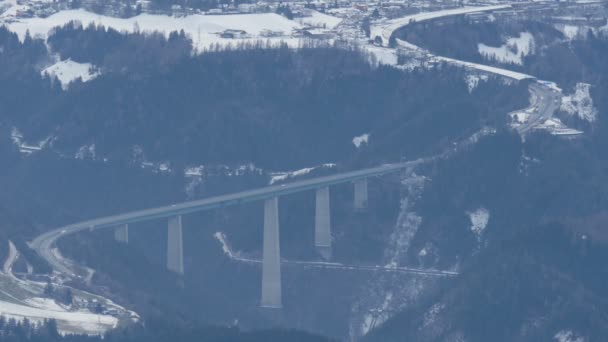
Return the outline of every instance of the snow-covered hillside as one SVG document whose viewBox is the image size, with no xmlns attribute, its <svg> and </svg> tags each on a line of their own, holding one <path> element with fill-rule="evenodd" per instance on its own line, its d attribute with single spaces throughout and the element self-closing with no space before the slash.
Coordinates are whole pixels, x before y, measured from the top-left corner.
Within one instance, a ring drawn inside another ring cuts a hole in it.
<svg viewBox="0 0 608 342">
<path fill-rule="evenodd" d="M 67 89 L 70 83 L 75 80 L 80 78 L 84 82 L 91 80 L 98 76 L 99 74 L 93 70 L 93 66 L 89 63 L 79 63 L 68 59 L 69 60 L 60 61 L 42 70 L 41 74 L 56 77 L 61 83 L 63 89 Z"/>
<path fill-rule="evenodd" d="M 0 315 L 6 319 L 14 319 L 19 322 L 27 318 L 30 322 L 41 323 L 45 320 L 52 319 L 56 320 L 59 332 L 63 334 L 83 334 L 98 335 L 118 326 L 121 320 L 139 320 L 137 314 L 127 310 L 105 298 L 65 286 L 52 279 L 47 283 L 29 280 L 25 277 L 17 277 L 13 272 L 13 265 L 20 258 L 20 254 L 13 243 L 9 241 L 9 252 L 0 272 Z M 72 300 L 68 303 L 60 303 L 51 297 L 70 290 Z M 98 313 L 91 312 L 94 307 L 99 309 Z"/>
<path fill-rule="evenodd" d="M 396 312 L 400 311 L 423 292 L 425 287 L 434 280 L 427 278 L 413 277 L 406 279 L 390 274 L 382 274 L 372 279 L 362 287 L 360 296 L 353 304 L 352 314 L 350 318 L 350 334 L 352 339 L 366 334 L 386 321 Z M 413 209 L 415 201 L 421 195 L 424 188 L 425 178 L 416 178 L 420 181 L 407 182 L 405 177 L 402 181 L 402 186 L 406 195 L 401 199 L 400 210 L 397 221 L 389 239 L 384 254 L 385 267 L 399 267 L 404 265 L 410 245 L 423 219 Z"/>
<path fill-rule="evenodd" d="M 521 32 L 519 37 L 512 37 L 507 39 L 505 44 L 499 47 L 494 47 L 479 43 L 478 46 L 478 50 L 481 55 L 488 59 L 504 63 L 512 63 L 521 65 L 523 63 L 522 58 L 532 53 L 534 49 L 534 38 L 532 34 L 528 32 Z"/>
<path fill-rule="evenodd" d="M 0 20 L 5 20 L 4 24 L 12 31 L 16 32 L 22 41 L 29 29 L 31 36 L 46 37 L 53 27 L 64 25 L 72 21 L 79 21 L 84 26 L 91 24 L 102 25 L 121 31 L 133 32 L 137 30 L 147 32 L 161 32 L 167 35 L 171 32 L 182 30 L 191 37 L 195 46 L 199 49 L 208 48 L 217 43 L 221 45 L 234 44 L 243 41 L 266 39 L 262 35 L 264 31 L 282 32 L 285 37 L 275 37 L 270 40 L 277 42 L 284 41 L 291 44 L 297 44 L 299 40 L 289 37 L 293 29 L 300 28 L 300 24 L 273 13 L 230 15 L 191 15 L 183 17 L 173 17 L 162 15 L 143 14 L 127 19 L 104 16 L 80 9 L 60 11 L 46 18 L 24 18 L 8 20 L 7 16 L 3 15 Z M 248 37 L 236 39 L 222 38 L 218 34 L 228 29 L 245 31 Z"/>
</svg>

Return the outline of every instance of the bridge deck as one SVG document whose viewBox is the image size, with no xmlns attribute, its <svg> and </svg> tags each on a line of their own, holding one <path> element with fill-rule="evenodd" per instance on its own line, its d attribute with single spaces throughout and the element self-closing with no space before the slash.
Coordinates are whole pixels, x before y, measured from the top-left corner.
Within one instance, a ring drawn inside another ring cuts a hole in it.
<svg viewBox="0 0 608 342">
<path fill-rule="evenodd" d="M 137 211 L 80 222 L 61 228 L 70 233 L 80 230 L 89 229 L 95 229 L 173 216 L 185 214 L 243 203 L 268 199 L 269 198 L 311 190 L 332 185 L 354 181 L 369 177 L 392 173 L 419 164 L 422 160 L 384 165 L 377 167 L 303 180 L 291 183 L 276 185 L 224 195 L 155 208 Z"/>
</svg>

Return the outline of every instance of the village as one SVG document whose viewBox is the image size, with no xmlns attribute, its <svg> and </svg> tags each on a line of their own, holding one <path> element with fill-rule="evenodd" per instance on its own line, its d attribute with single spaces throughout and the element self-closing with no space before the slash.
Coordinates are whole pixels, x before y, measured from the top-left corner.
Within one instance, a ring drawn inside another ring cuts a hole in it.
<svg viewBox="0 0 608 342">
<path fill-rule="evenodd" d="M 271 1 L 243 2 L 236 0 L 224 0 L 207 3 L 206 8 L 194 8 L 176 4 L 161 6 L 154 0 L 103 1 L 95 0 L 14 0 L 0 3 L 0 13 L 5 12 L 0 18 L 0 23 L 10 24 L 28 18 L 46 18 L 56 13 L 72 9 L 80 9 L 103 16 L 118 18 L 131 18 L 142 14 L 171 16 L 176 19 L 193 15 L 216 16 L 227 16 L 270 13 L 276 13 L 300 25 L 289 30 L 265 29 L 251 32 L 237 25 L 225 27 L 213 33 L 220 39 L 249 39 L 306 38 L 326 40 L 339 40 L 364 43 L 368 42 L 373 43 L 369 36 L 369 27 L 397 18 L 424 12 L 447 10 L 468 6 L 477 6 L 503 4 L 495 1 L 468 1 L 464 0 L 428 1 L 421 0 L 413 1 L 399 0 L 377 1 L 339 0 L 301 0 L 285 2 Z M 469 20 L 478 22 L 492 20 L 497 16 L 534 17 L 543 16 L 546 20 L 565 25 L 580 25 L 601 26 L 606 24 L 606 17 L 594 15 L 593 8 L 598 4 L 593 1 L 578 2 L 568 1 L 510 2 L 511 7 L 488 13 L 471 13 L 466 15 Z M 11 2 L 13 6 L 13 11 L 6 11 Z M 573 10 L 578 11 L 580 15 L 572 16 Z"/>
</svg>

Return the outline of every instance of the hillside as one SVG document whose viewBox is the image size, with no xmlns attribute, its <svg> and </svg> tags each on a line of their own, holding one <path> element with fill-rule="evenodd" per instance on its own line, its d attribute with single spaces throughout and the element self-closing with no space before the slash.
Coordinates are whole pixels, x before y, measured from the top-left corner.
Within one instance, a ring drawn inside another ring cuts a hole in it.
<svg viewBox="0 0 608 342">
<path fill-rule="evenodd" d="M 427 59 L 365 42 L 318 40 L 301 43 L 257 40 L 265 29 L 288 30 L 304 25 L 275 14 L 161 16 L 147 13 L 120 19 L 72 9 L 44 17 L 23 18 L 0 29 L 0 248 L 0 295 L 0 332 L 0 339 L 11 341 L 201 341 L 312 341 L 360 339 L 367 341 L 598 341 L 608 334 L 605 256 L 607 240 L 604 225 L 608 202 L 606 145 L 608 104 L 607 35 L 598 29 L 585 35 L 567 36 L 553 25 L 533 19 L 473 21 L 458 16 L 438 24 L 413 22 L 396 35 L 439 55 L 536 75 L 518 80 L 439 59 Z M 331 255 L 315 246 L 316 189 L 280 196 L 278 208 L 282 309 L 260 308 L 264 220 L 263 201 L 234 200 L 235 204 L 183 215 L 183 275 L 167 270 L 167 217 L 129 223 L 128 244 L 116 238 L 112 228 L 88 223 L 73 235 L 66 224 L 160 206 L 173 207 L 183 202 L 273 185 L 282 190 L 290 182 L 417 159 L 416 167 L 367 179 L 369 196 L 365 210 L 354 205 L 352 180 L 330 186 Z M 51 229 L 61 238 L 48 250 L 70 267 L 55 270 L 30 241 Z M 217 31 L 239 28 L 254 36 L 216 45 Z M 559 123 L 572 128 L 576 135 L 541 129 Z M 343 28 L 353 17 L 339 21 L 320 14 L 315 18 Z M 537 116 L 540 121 L 521 130 L 520 116 Z M 382 52 L 396 58 L 400 66 L 377 63 Z M 72 331 L 69 315 L 87 318 Z M 170 6 L 173 2 L 154 1 L 154 6 Z M 67 331 L 90 334 L 62 337 Z"/>
</svg>

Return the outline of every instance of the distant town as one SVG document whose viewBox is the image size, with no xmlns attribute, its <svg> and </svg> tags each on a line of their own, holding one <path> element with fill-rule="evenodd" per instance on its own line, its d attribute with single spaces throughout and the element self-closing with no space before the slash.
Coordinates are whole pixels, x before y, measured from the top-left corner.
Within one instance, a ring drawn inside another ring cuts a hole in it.
<svg viewBox="0 0 608 342">
<path fill-rule="evenodd" d="M 80 8 L 101 15 L 119 18 L 128 18 L 142 14 L 151 14 L 181 17 L 192 15 L 236 15 L 260 13 L 278 13 L 289 19 L 300 22 L 303 26 L 290 32 L 266 29 L 255 34 L 259 37 L 305 37 L 325 39 L 369 40 L 369 26 L 393 19 L 418 13 L 452 9 L 467 6 L 495 5 L 508 2 L 486 1 L 403 1 L 397 0 L 375 1 L 329 0 L 288 1 L 284 2 L 271 1 L 246 2 L 235 0 L 201 2 L 200 8 L 196 8 L 159 0 L 116 1 L 80 0 L 17 0 L 13 2 L 17 9 L 13 13 L 4 15 L 0 22 L 9 23 L 25 18 L 45 18 L 61 11 Z M 582 1 L 561 1 L 509 2 L 510 7 L 490 12 L 470 13 L 465 16 L 475 22 L 492 21 L 496 16 L 533 17 L 542 17 L 544 21 L 559 24 L 585 25 L 598 27 L 606 24 L 606 17 L 595 10 L 601 1 L 586 0 Z M 251 38 L 251 32 L 241 29 L 229 28 L 216 33 L 219 37 L 236 39 Z M 327 23 L 327 18 L 336 20 L 333 25 Z M 328 16 L 315 21 L 314 16 Z M 0 6 L 8 6 L 9 2 L 4 2 Z M 442 20 L 452 20 L 450 17 Z"/>
</svg>

